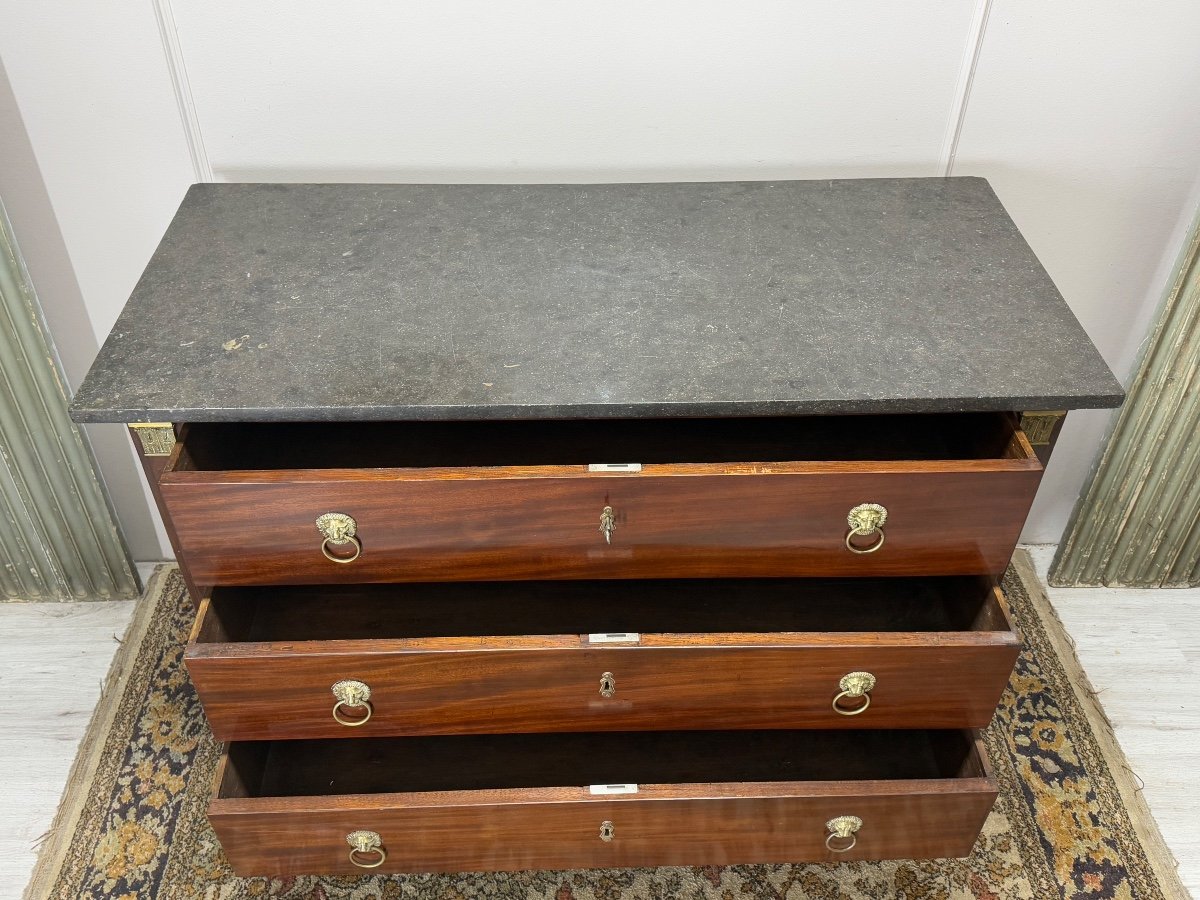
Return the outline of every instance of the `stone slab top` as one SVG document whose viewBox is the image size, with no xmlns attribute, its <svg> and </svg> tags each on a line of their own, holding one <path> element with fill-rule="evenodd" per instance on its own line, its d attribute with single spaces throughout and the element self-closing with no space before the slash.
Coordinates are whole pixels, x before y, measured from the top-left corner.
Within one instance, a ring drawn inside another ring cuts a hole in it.
<svg viewBox="0 0 1200 900">
<path fill-rule="evenodd" d="M 985 179 L 959 177 L 800 181 L 561 185 L 199 184 L 186 196 L 71 405 L 78 422 L 501 419 L 912 413 L 1112 407 L 1124 397 L 1120 386 Z"/>
</svg>

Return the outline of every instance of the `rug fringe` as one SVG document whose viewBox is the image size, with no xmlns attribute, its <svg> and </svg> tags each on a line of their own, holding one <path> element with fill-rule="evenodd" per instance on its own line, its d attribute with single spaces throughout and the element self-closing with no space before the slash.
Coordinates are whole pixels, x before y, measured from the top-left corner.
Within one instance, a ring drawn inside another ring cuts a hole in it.
<svg viewBox="0 0 1200 900">
<path fill-rule="evenodd" d="M 1132 825 L 1165 897 L 1186 900 L 1192 896 L 1178 876 L 1179 862 L 1166 843 L 1143 795 L 1144 782 L 1131 766 L 1117 739 L 1114 727 L 1076 653 L 1076 643 L 1069 634 L 1048 596 L 1028 551 L 1019 548 L 1014 555 L 1012 562 L 1044 624 L 1046 633 L 1066 673 L 1126 808 Z"/>
<path fill-rule="evenodd" d="M 99 764 L 106 737 L 114 718 L 139 649 L 153 617 L 163 585 L 169 575 L 176 567 L 172 564 L 158 565 L 148 581 L 124 635 L 118 641 L 119 645 L 108 673 L 101 686 L 101 694 L 80 744 L 75 760 L 69 772 L 65 788 L 49 830 L 37 839 L 38 855 L 29 883 L 22 895 L 23 900 L 47 900 L 61 870 L 81 813 L 84 807 Z"/>
</svg>

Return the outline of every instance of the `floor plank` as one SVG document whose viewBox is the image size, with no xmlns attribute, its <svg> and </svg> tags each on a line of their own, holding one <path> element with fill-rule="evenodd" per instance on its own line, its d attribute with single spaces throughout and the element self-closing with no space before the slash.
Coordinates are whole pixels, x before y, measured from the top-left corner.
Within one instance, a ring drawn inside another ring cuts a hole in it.
<svg viewBox="0 0 1200 900">
<path fill-rule="evenodd" d="M 1200 673 L 1200 590 L 1140 590 L 1097 588 L 1048 588 L 1048 595 L 1076 646 L 1076 651 L 1135 774 L 1144 784 L 1144 794 L 1167 844 L 1179 862 L 1179 875 L 1193 896 L 1200 896 L 1200 743 L 1200 696 L 1193 688 Z M 1054 546 L 1028 547 L 1043 582 L 1053 556 Z"/>
<path fill-rule="evenodd" d="M 74 603 L 0 604 L 0 772 L 4 772 L 4 790 L 0 792 L 0 898 L 20 898 L 35 862 L 37 840 L 48 830 L 77 750 L 100 693 L 101 686 L 136 603 L 130 601 Z"/>
</svg>

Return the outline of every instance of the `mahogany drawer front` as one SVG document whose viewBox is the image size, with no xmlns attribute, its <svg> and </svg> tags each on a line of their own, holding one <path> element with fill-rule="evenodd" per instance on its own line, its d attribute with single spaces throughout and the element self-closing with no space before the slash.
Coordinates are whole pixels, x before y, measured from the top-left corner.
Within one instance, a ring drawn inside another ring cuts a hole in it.
<svg viewBox="0 0 1200 900">
<path fill-rule="evenodd" d="M 667 732 L 241 743 L 229 745 L 208 815 L 236 873 L 246 876 L 362 872 L 351 860 L 349 836 L 361 831 L 369 834 L 356 858 L 385 872 L 470 871 L 957 857 L 968 855 L 997 794 L 980 742 L 970 732 Z M 826 823 L 850 816 L 843 828 L 856 828 L 849 836 L 836 836 Z"/>
<path fill-rule="evenodd" d="M 190 426 L 160 479 L 161 496 L 194 579 L 199 584 L 323 583 L 486 579 L 911 575 L 1003 572 L 1011 555 L 1040 479 L 1042 466 L 1008 414 L 900 419 L 871 429 L 837 420 L 828 430 L 848 432 L 820 459 L 820 424 L 702 421 L 667 425 L 645 437 L 636 423 L 611 447 L 604 433 L 547 437 L 542 445 L 511 458 L 539 464 L 286 467 L 292 462 L 427 461 L 403 440 L 415 423 L 391 423 L 397 431 L 370 432 L 385 448 L 353 453 L 237 451 L 214 449 L 237 438 L 210 426 Z M 589 449 L 574 446 L 585 438 L 596 444 L 595 452 L 641 453 L 642 459 L 677 458 L 680 462 L 640 462 L 638 472 L 593 471 L 588 464 L 543 461 L 578 458 Z M 888 515 L 881 528 L 851 537 L 847 515 L 864 504 L 878 504 Z M 357 533 L 326 545 L 315 521 L 327 512 L 351 517 Z M 511 457 L 487 452 L 495 423 L 478 423 L 479 456 L 461 448 L 450 459 L 494 463 Z M 266 430 L 252 440 L 288 446 L 337 437 L 312 431 L 291 437 Z M 353 541 L 362 549 L 349 564 L 326 558 L 354 553 Z M 854 553 L 846 544 L 851 539 L 862 550 L 883 541 L 872 553 Z M 697 450 L 708 428 L 720 432 Z M 927 427 L 932 435 L 908 434 Z M 263 468 L 218 468 L 238 464 Z"/>
<path fill-rule="evenodd" d="M 218 588 L 204 601 L 185 660 L 213 731 L 222 741 L 470 733 L 722 728 L 942 728 L 983 726 L 990 720 L 1020 649 L 1001 591 L 980 577 L 955 578 L 590 581 Z M 369 698 L 347 697 L 347 681 L 369 689 Z"/>
</svg>

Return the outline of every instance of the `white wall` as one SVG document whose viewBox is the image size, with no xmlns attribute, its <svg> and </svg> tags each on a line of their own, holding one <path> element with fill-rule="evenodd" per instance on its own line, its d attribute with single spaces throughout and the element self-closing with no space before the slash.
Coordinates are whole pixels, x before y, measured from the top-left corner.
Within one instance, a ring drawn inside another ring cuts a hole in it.
<svg viewBox="0 0 1200 900">
<path fill-rule="evenodd" d="M 193 177 L 151 4 L 147 3 L 47 4 L 0 0 L 0 149 L 0 187 L 70 384 L 78 384 L 126 299 Z M 89 437 L 135 559 L 160 559 L 171 554 L 123 427 L 90 426 Z"/>
<path fill-rule="evenodd" d="M 989 19 L 954 172 L 987 176 L 1105 358 L 1126 383 L 1200 196 L 1200 8 L 1193 0 L 1163 0 L 1148 8 L 1117 2 L 1032 3 L 1000 0 Z M 1025 532 L 1026 540 L 1057 542 L 1112 417 L 1108 412 L 1080 412 L 1070 415 Z"/>
<path fill-rule="evenodd" d="M 174 0 L 180 37 L 210 158 L 220 178 L 378 178 L 416 180 L 592 180 L 757 177 L 805 172 L 934 174 L 971 16 L 970 5 L 929 0 L 843 4 L 690 2 L 506 0 L 502 2 L 363 3 L 335 15 L 323 0 L 278 0 L 249 4 L 228 0 Z"/>
<path fill-rule="evenodd" d="M 808 0 L 564 3 L 559 0 L 511 0 L 501 3 L 368 1 L 340 7 L 313 0 L 173 0 L 180 62 L 189 80 L 199 138 L 217 180 L 586 181 L 964 174 L 988 176 L 1118 375 L 1127 376 L 1200 191 L 1200 4 L 1168 0 L 1143 10 L 1117 0 L 947 3 L 936 0 L 819 5 Z M 149 6 L 113 5 L 54 13 L 12 0 L 1 0 L 0 55 L 9 69 L 97 334 L 104 334 L 188 179 L 186 152 Z M 1035 540 L 1057 540 L 1110 416 L 1105 412 L 1072 415 L 1025 536 Z M 130 224 L 100 236 L 116 203 Z M 114 105 L 124 117 L 115 129 L 105 122 Z M 59 61 L 77 50 L 84 63 Z"/>
</svg>

